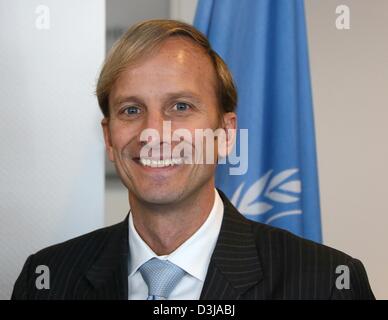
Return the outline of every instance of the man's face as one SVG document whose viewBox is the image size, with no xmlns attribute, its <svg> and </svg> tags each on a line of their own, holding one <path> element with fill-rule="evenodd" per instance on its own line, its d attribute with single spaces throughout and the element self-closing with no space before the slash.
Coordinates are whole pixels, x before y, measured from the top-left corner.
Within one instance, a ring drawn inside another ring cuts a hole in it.
<svg viewBox="0 0 388 320">
<path fill-rule="evenodd" d="M 201 49 L 187 39 L 177 38 L 170 38 L 164 42 L 156 54 L 146 58 L 123 72 L 114 84 L 109 97 L 110 118 L 102 121 L 107 149 L 110 160 L 114 162 L 118 173 L 123 182 L 129 190 L 130 196 L 147 203 L 158 204 L 170 204 L 181 200 L 201 190 L 211 190 L 214 186 L 214 173 L 216 164 L 179 164 L 155 167 L 147 165 L 147 160 L 141 157 L 141 151 L 145 143 L 141 141 L 140 136 L 145 129 L 154 129 L 159 133 L 161 141 L 156 144 L 162 155 L 166 146 L 170 144 L 171 151 L 179 143 L 184 144 L 191 149 L 192 154 L 204 152 L 195 141 L 195 129 L 215 129 L 220 127 L 216 93 L 216 78 L 214 68 L 210 60 Z M 172 131 L 183 128 L 191 132 L 192 140 L 183 138 L 183 142 L 173 141 L 168 142 L 163 135 L 163 121 L 170 121 Z M 235 114 L 229 113 L 224 115 L 224 119 L 229 126 L 235 126 Z M 216 144 L 213 151 L 217 160 L 217 149 Z M 151 143 L 153 147 L 157 146 Z"/>
</svg>

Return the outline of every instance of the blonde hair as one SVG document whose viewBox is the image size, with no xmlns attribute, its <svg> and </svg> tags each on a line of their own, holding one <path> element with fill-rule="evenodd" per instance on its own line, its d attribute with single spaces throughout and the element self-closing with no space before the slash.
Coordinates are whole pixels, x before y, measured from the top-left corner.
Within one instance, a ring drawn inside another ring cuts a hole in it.
<svg viewBox="0 0 388 320">
<path fill-rule="evenodd" d="M 97 84 L 96 93 L 101 111 L 105 117 L 109 117 L 109 94 L 115 82 L 119 76 L 125 69 L 134 64 L 140 59 L 153 52 L 168 38 L 174 36 L 183 36 L 191 39 L 194 43 L 203 48 L 205 52 L 210 58 L 215 70 L 216 78 L 216 93 L 218 100 L 220 113 L 235 112 L 237 101 L 237 93 L 232 76 L 227 66 L 220 56 L 212 49 L 209 42 L 205 36 L 191 25 L 179 21 L 171 20 L 147 20 L 134 25 L 114 44 L 107 57 L 102 68 Z"/>
</svg>

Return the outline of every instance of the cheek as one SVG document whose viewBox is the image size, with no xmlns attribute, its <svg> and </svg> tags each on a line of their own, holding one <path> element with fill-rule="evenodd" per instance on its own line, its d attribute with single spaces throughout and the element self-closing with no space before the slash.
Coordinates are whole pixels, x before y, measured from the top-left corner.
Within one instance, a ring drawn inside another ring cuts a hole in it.
<svg viewBox="0 0 388 320">
<path fill-rule="evenodd" d="M 111 134 L 112 144 L 115 149 L 120 149 L 126 146 L 135 136 L 135 134 L 131 128 L 127 126 L 123 126 L 117 125 L 111 127 Z"/>
</svg>

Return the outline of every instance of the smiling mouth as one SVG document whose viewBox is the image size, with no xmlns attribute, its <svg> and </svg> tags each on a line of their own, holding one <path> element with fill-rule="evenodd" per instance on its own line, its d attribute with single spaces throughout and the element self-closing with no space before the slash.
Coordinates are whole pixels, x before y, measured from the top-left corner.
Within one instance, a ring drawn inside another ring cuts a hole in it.
<svg viewBox="0 0 388 320">
<path fill-rule="evenodd" d="M 174 158 L 159 160 L 147 158 L 134 158 L 135 161 L 141 165 L 145 167 L 158 168 L 170 167 L 177 166 L 183 164 L 184 164 L 184 158 Z"/>
</svg>

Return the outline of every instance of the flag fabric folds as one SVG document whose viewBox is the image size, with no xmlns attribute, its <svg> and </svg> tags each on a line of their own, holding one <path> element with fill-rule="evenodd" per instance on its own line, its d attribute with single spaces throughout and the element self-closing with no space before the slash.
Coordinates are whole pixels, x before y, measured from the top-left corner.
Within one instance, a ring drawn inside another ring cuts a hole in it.
<svg viewBox="0 0 388 320">
<path fill-rule="evenodd" d="M 317 165 L 308 55 L 308 50 L 303 0 L 199 0 L 194 25 L 208 37 L 214 49 L 227 63 L 233 75 L 237 87 L 239 100 L 237 112 L 239 129 L 248 129 L 248 168 L 246 173 L 241 175 L 231 175 L 229 168 L 235 166 L 230 164 L 217 166 L 216 185 L 225 192 L 242 214 L 251 219 L 283 228 L 304 237 L 321 243 L 321 227 Z M 238 135 L 235 152 L 243 151 L 240 139 L 244 135 Z"/>
</svg>

